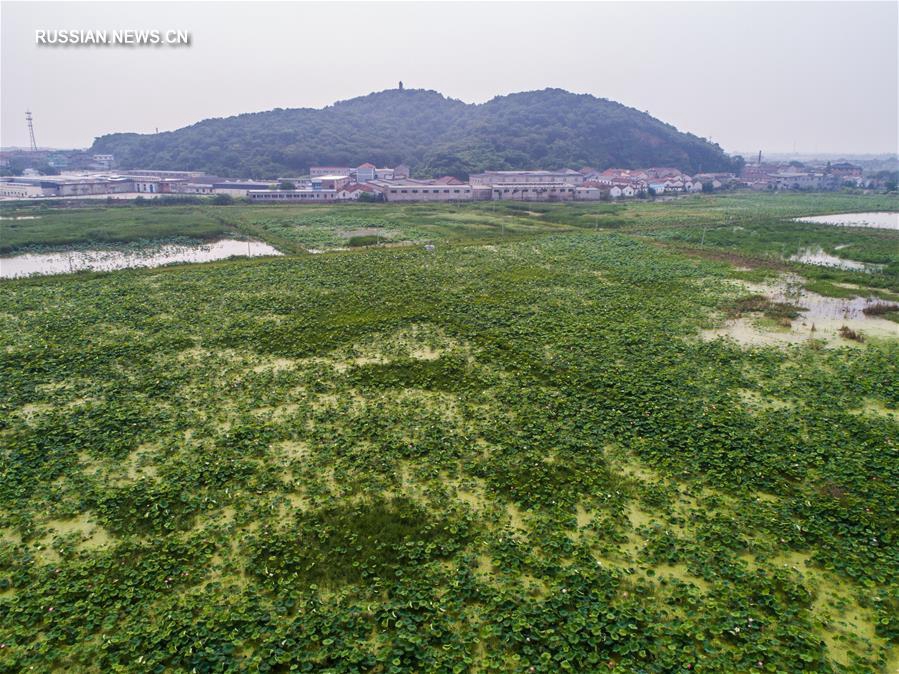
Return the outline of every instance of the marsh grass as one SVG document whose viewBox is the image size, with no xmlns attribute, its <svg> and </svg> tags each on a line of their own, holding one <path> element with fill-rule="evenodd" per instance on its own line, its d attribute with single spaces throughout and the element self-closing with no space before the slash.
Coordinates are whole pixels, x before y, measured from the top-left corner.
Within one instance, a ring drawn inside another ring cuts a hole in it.
<svg viewBox="0 0 899 674">
<path fill-rule="evenodd" d="M 33 209 L 40 216 L 32 220 L 0 220 L 0 255 L 30 249 L 70 247 L 74 245 L 140 242 L 154 242 L 180 240 L 209 240 L 238 233 L 236 228 L 222 222 L 212 206 L 193 205 L 144 208 L 136 206 L 113 207 L 51 208 Z"/>
<path fill-rule="evenodd" d="M 865 341 L 864 335 L 859 331 L 854 330 L 847 326 L 844 325 L 839 328 L 838 333 L 841 337 L 845 339 L 862 343 Z"/>
<path fill-rule="evenodd" d="M 804 308 L 794 304 L 774 301 L 762 295 L 754 295 L 741 298 L 725 305 L 724 309 L 726 314 L 729 318 L 739 318 L 748 313 L 760 313 L 779 324 L 789 327 L 792 320 L 798 317 Z"/>
<path fill-rule="evenodd" d="M 887 315 L 899 313 L 899 304 L 893 303 L 880 302 L 866 306 L 863 310 L 863 313 L 870 316 L 887 316 Z"/>
</svg>

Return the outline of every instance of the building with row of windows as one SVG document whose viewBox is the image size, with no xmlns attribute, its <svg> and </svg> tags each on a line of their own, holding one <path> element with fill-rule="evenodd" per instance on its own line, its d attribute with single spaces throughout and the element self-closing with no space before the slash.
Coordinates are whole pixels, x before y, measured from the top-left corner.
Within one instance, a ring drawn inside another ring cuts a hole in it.
<svg viewBox="0 0 899 674">
<path fill-rule="evenodd" d="M 600 193 L 598 189 L 584 185 L 584 176 L 579 172 L 569 169 L 554 170 L 488 171 L 470 176 L 470 183 L 476 191 L 476 199 L 496 200 L 539 201 L 566 201 L 600 199 Z"/>
<path fill-rule="evenodd" d="M 570 169 L 565 169 L 557 171 L 535 170 L 513 171 L 489 171 L 477 174 L 472 174 L 469 179 L 471 185 L 476 186 L 523 185 L 567 185 L 576 186 L 584 183 L 584 176 L 578 172 Z"/>
<path fill-rule="evenodd" d="M 442 201 L 472 201 L 472 186 L 457 180 L 451 181 L 446 179 L 426 180 L 405 179 L 403 180 L 375 180 L 369 183 L 385 201 L 427 201 L 431 202 Z"/>
<path fill-rule="evenodd" d="M 292 202 L 315 203 L 328 203 L 340 200 L 337 189 L 298 189 L 294 190 L 274 190 L 248 191 L 246 196 L 251 202 L 260 203 L 288 203 Z"/>
</svg>

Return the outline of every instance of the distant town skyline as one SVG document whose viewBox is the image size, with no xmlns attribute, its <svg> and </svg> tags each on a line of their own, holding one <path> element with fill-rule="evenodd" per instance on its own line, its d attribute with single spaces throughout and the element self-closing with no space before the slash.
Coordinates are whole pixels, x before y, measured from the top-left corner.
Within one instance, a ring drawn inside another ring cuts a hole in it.
<svg viewBox="0 0 899 674">
<path fill-rule="evenodd" d="M 206 119 L 279 108 L 318 107 L 406 83 L 407 88 L 432 89 L 452 98 L 479 103 L 501 94 L 554 87 L 611 99 L 646 112 L 680 129 L 719 143 L 729 153 L 826 154 L 884 154 L 897 152 L 897 28 L 899 5 L 893 2 L 579 3 L 162 3 L 2 2 L 0 145 L 29 146 L 25 110 L 33 111 L 37 145 L 44 147 L 85 147 L 105 133 L 169 131 Z M 176 29 L 191 32 L 191 46 L 38 46 L 36 30 Z"/>
</svg>

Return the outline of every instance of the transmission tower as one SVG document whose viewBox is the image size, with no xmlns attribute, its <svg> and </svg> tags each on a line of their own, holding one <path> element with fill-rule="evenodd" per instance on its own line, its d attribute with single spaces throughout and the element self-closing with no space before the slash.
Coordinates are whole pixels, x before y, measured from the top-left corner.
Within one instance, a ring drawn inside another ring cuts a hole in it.
<svg viewBox="0 0 899 674">
<path fill-rule="evenodd" d="M 26 119 L 28 127 L 30 140 L 30 151 L 37 151 L 37 148 L 33 126 L 33 120 L 31 111 L 26 111 Z"/>
</svg>

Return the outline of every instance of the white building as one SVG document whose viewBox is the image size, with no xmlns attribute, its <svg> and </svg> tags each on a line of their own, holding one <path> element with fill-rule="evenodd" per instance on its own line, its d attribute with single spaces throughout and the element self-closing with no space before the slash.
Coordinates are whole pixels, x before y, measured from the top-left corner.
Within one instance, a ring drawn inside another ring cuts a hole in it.
<svg viewBox="0 0 899 674">
<path fill-rule="evenodd" d="M 368 182 L 375 179 L 377 170 L 374 164 L 366 162 L 356 168 L 354 172 L 355 178 L 358 183 Z"/>
<path fill-rule="evenodd" d="M 492 189 L 492 200 L 543 201 L 566 201 L 575 199 L 576 186 L 572 184 L 557 183 L 535 184 L 493 184 Z"/>
<path fill-rule="evenodd" d="M 114 163 L 114 155 L 110 154 L 96 154 L 92 156 L 92 164 L 97 167 L 103 169 L 109 169 L 113 167 Z"/>
<path fill-rule="evenodd" d="M 319 166 L 319 167 L 310 167 L 310 177 L 315 178 L 323 176 L 330 176 L 334 175 L 345 176 L 350 176 L 354 169 L 347 167 Z"/>
<path fill-rule="evenodd" d="M 618 196 L 627 198 L 636 196 L 637 191 L 631 184 L 627 183 L 617 183 L 612 186 L 618 189 Z"/>
<path fill-rule="evenodd" d="M 576 171 L 568 169 L 557 171 L 533 170 L 523 171 L 491 171 L 470 175 L 470 185 L 475 186 L 488 185 L 492 186 L 512 184 L 516 185 L 565 184 L 575 186 L 584 183 L 584 176 Z"/>
<path fill-rule="evenodd" d="M 601 197 L 601 191 L 599 187 L 591 186 L 580 186 L 575 188 L 575 200 L 599 200 Z"/>
<path fill-rule="evenodd" d="M 235 197 L 246 197 L 249 191 L 269 190 L 274 186 L 270 183 L 252 182 L 238 182 L 229 182 L 215 183 L 211 185 L 212 192 L 216 194 L 226 194 Z"/>
<path fill-rule="evenodd" d="M 769 176 L 771 183 L 776 189 L 819 189 L 822 185 L 822 174 L 794 171 L 783 171 L 785 172 L 774 173 Z"/>
<path fill-rule="evenodd" d="M 350 176 L 346 175 L 332 174 L 334 175 L 324 175 L 316 177 L 311 180 L 311 190 L 338 190 L 351 182 Z"/>
<path fill-rule="evenodd" d="M 177 191 L 183 194 L 214 194 L 214 189 L 213 184 L 209 183 L 200 183 L 189 182 L 179 185 Z"/>
<path fill-rule="evenodd" d="M 383 181 L 375 180 L 370 184 L 382 194 L 387 201 L 468 201 L 472 199 L 472 186 L 467 184 L 456 185 L 438 184 L 427 181 L 421 181 L 409 179 L 401 181 Z"/>
<path fill-rule="evenodd" d="M 0 182 L 0 197 L 15 198 L 29 198 L 45 196 L 44 188 L 39 184 L 13 183 L 6 182 Z"/>
<path fill-rule="evenodd" d="M 140 193 L 158 194 L 161 193 L 176 193 L 181 191 L 181 185 L 190 182 L 188 178 L 163 178 L 151 176 L 135 176 L 128 179 L 133 181 L 134 191 Z"/>
<path fill-rule="evenodd" d="M 323 203 L 334 202 L 338 200 L 338 190 L 334 189 L 322 189 L 312 190 L 304 189 L 302 190 L 270 190 L 248 191 L 247 197 L 251 202 L 268 203 L 291 203 L 289 202 Z"/>
</svg>

